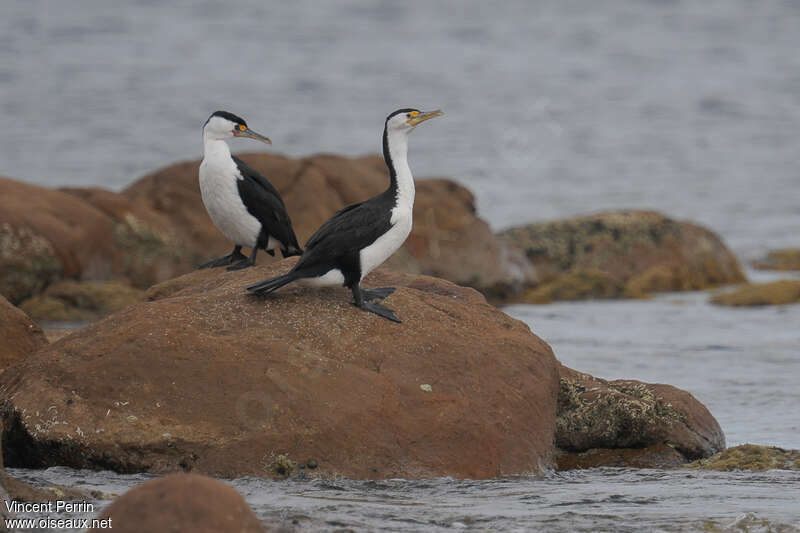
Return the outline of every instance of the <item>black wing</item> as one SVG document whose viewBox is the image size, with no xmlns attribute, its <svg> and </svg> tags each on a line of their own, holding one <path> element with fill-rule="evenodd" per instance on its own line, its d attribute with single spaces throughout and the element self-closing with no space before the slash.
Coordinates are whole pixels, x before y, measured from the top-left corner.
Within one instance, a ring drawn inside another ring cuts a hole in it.
<svg viewBox="0 0 800 533">
<path fill-rule="evenodd" d="M 288 248 L 300 249 L 291 221 L 279 192 L 270 182 L 238 158 L 233 157 L 243 179 L 237 181 L 239 193 L 248 211 L 260 221 L 266 233 L 275 238 Z"/>
<path fill-rule="evenodd" d="M 391 198 L 381 195 L 364 202 L 346 207 L 335 214 L 318 229 L 307 242 L 305 251 L 293 270 L 313 269 L 318 265 L 328 265 L 341 262 L 350 264 L 361 250 L 371 244 L 390 229 L 391 208 L 394 204 Z"/>
</svg>

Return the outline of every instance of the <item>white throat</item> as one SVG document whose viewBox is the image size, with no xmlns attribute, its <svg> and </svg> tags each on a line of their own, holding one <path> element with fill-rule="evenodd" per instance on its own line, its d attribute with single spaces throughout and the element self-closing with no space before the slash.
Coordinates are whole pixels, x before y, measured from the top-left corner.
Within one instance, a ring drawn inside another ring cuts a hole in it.
<svg viewBox="0 0 800 533">
<path fill-rule="evenodd" d="M 215 161 L 225 161 L 231 159 L 231 153 L 229 147 L 225 141 L 221 139 L 215 139 L 204 133 L 204 161 L 214 162 Z"/>
<path fill-rule="evenodd" d="M 389 154 L 396 173 L 397 187 L 396 196 L 397 208 L 412 210 L 415 196 L 415 187 L 413 177 L 407 160 L 408 142 L 408 133 L 403 131 L 390 131 L 388 135 Z"/>
</svg>

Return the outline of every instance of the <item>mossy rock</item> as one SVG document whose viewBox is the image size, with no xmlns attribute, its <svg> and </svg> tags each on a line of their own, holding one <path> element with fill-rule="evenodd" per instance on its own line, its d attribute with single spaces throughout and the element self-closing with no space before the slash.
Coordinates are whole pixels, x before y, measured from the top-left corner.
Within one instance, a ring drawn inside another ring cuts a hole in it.
<svg viewBox="0 0 800 533">
<path fill-rule="evenodd" d="M 656 396 L 647 384 L 631 382 L 609 382 L 600 380 L 606 389 L 592 394 L 581 383 L 561 378 L 556 423 L 556 443 L 559 448 L 572 451 L 581 451 L 593 448 L 631 448 L 645 446 L 658 441 L 666 432 L 666 428 L 685 420 L 685 414 L 673 408 L 671 404 Z"/>
<path fill-rule="evenodd" d="M 718 294 L 711 299 L 712 303 L 720 305 L 737 306 L 753 306 L 776 305 L 800 303 L 800 280 L 781 280 L 773 282 L 745 285 L 730 292 Z"/>
<path fill-rule="evenodd" d="M 190 270 L 192 265 L 200 263 L 200 255 L 190 251 L 168 233 L 162 232 L 142 221 L 129 212 L 119 221 L 115 221 L 113 228 L 114 244 L 121 253 L 119 269 L 121 275 L 129 279 L 132 285 L 139 289 L 145 289 L 171 276 Z"/>
<path fill-rule="evenodd" d="M 800 249 L 795 249 L 788 248 L 770 251 L 766 257 L 752 262 L 754 268 L 765 270 L 778 270 L 785 271 L 800 270 Z"/>
<path fill-rule="evenodd" d="M 746 444 L 729 448 L 706 459 L 700 459 L 684 466 L 688 468 L 706 470 L 731 471 L 735 470 L 764 471 L 776 469 L 800 471 L 800 450 L 788 450 L 776 447 Z"/>
<path fill-rule="evenodd" d="M 0 293 L 12 303 L 16 305 L 26 298 L 38 293 L 46 286 L 60 277 L 62 273 L 62 266 L 51 243 L 45 238 L 26 226 L 16 226 L 9 223 L 0 223 Z"/>
<path fill-rule="evenodd" d="M 35 320 L 46 321 L 86 321 L 93 320 L 120 310 L 142 300 L 143 292 L 125 283 L 116 281 L 104 282 L 97 282 L 65 280 L 56 283 L 47 288 L 43 294 L 23 301 L 19 307 Z"/>
<path fill-rule="evenodd" d="M 655 212 L 645 211 L 616 211 L 556 221 L 537 223 L 506 230 L 498 234 L 523 250 L 529 261 L 533 264 L 540 279 L 555 279 L 555 285 L 543 285 L 526 295 L 523 301 L 567 299 L 640 297 L 653 292 L 703 289 L 724 284 L 741 282 L 745 280 L 737 259 L 717 235 L 707 229 L 686 221 L 676 221 Z"/>
<path fill-rule="evenodd" d="M 521 295 L 520 302 L 534 304 L 546 304 L 556 301 L 565 301 L 591 299 L 613 299 L 625 296 L 625 289 L 622 283 L 602 271 L 574 271 L 560 276 L 533 289 L 527 291 Z"/>
</svg>

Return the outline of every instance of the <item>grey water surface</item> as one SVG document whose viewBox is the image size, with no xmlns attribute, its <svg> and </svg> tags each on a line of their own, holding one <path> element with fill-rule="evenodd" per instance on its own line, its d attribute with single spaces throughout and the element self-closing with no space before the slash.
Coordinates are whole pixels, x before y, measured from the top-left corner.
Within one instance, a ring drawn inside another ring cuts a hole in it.
<svg viewBox="0 0 800 533">
<path fill-rule="evenodd" d="M 465 184 L 475 193 L 479 212 L 494 228 L 614 208 L 651 208 L 704 224 L 716 232 L 746 261 L 773 247 L 800 245 L 800 2 L 739 0 L 463 1 L 364 2 L 360 1 L 114 2 L 96 0 L 62 3 L 33 0 L 0 4 L 0 175 L 49 186 L 102 186 L 118 190 L 157 167 L 201 156 L 200 127 L 212 110 L 225 109 L 244 116 L 252 128 L 273 138 L 272 151 L 297 156 L 321 151 L 355 155 L 378 152 L 383 118 L 396 107 L 443 108 L 446 115 L 419 128 L 411 138 L 410 161 L 416 176 L 445 175 Z M 800 472 L 737 473 L 600 469 L 535 478 L 471 481 L 445 479 L 383 482 L 243 479 L 231 481 L 264 520 L 281 520 L 307 530 L 660 531 L 798 531 L 800 527 Z M 800 449 L 800 305 L 741 310 L 710 306 L 705 292 L 660 296 L 648 301 L 583 302 L 506 308 L 507 313 L 528 323 L 568 366 L 603 377 L 670 383 L 693 393 L 719 420 L 730 444 L 752 442 Z M 36 483 L 82 484 L 118 494 L 148 478 L 56 468 L 12 472 Z M 242 140 L 232 143 L 235 152 L 264 149 Z"/>
</svg>

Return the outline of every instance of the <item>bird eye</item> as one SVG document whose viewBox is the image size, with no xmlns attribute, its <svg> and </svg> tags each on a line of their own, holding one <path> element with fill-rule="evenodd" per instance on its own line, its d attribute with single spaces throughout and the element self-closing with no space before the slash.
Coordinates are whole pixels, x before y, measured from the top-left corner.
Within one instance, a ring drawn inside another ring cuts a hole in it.
<svg viewBox="0 0 800 533">
<path fill-rule="evenodd" d="M 239 130 L 242 131 L 246 130 L 246 126 L 240 124 L 238 127 Z"/>
<path fill-rule="evenodd" d="M 408 114 L 410 118 L 411 117 L 415 117 L 419 115 L 419 111 L 413 111 Z"/>
</svg>

